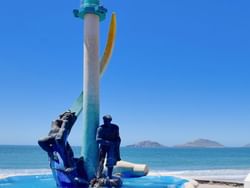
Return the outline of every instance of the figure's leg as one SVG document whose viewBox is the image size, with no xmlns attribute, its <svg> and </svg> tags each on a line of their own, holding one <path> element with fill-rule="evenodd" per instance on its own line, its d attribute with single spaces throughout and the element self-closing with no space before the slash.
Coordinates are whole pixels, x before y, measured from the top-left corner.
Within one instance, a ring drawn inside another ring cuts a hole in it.
<svg viewBox="0 0 250 188">
<path fill-rule="evenodd" d="M 106 165 L 108 170 L 107 174 L 110 179 L 112 179 L 113 166 L 116 164 L 116 160 L 115 151 L 116 147 L 115 145 L 111 145 L 110 147 L 109 145 L 109 149 L 107 153 L 107 161 Z"/>
<path fill-rule="evenodd" d="M 112 167 L 108 167 L 108 175 L 109 179 L 112 179 L 113 165 Z"/>
<path fill-rule="evenodd" d="M 77 170 L 78 175 L 80 178 L 87 179 L 87 175 L 84 169 L 84 158 L 82 157 L 78 158 L 76 158 L 74 159 L 76 164 Z"/>
<path fill-rule="evenodd" d="M 72 149 L 69 143 L 67 141 L 66 146 L 65 152 L 67 164 L 69 167 L 75 167 L 74 160 L 74 154 Z"/>
<path fill-rule="evenodd" d="M 104 167 L 104 162 L 106 154 L 106 153 L 105 149 L 101 149 L 100 147 L 99 158 L 99 163 L 96 176 L 97 178 L 101 178 L 102 176 L 103 171 Z"/>
</svg>

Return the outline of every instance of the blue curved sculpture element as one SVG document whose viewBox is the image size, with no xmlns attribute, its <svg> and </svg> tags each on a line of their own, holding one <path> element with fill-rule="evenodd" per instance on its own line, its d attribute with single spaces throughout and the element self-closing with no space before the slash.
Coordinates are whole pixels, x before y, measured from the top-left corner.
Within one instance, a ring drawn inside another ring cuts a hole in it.
<svg viewBox="0 0 250 188">
<path fill-rule="evenodd" d="M 50 163 L 50 167 L 53 175 L 56 182 L 57 187 L 64 188 L 80 188 L 88 187 L 88 183 L 86 174 L 84 170 L 84 161 L 83 157 L 78 158 L 74 158 L 74 154 L 72 149 L 67 140 L 71 130 L 77 118 L 74 112 L 68 112 L 62 113 L 59 118 L 52 122 L 51 129 L 49 133 L 46 137 L 39 140 L 38 143 L 40 147 L 48 153 Z"/>
<path fill-rule="evenodd" d="M 84 172 L 82 174 L 83 164 L 83 158 L 78 158 L 80 159 L 74 158 L 75 162 L 74 167 L 65 169 L 63 161 L 59 153 L 55 151 L 54 153 L 54 157 L 57 159 L 50 159 L 50 167 L 52 171 L 53 176 L 56 182 L 57 187 L 64 188 L 83 188 L 88 187 L 88 182 L 84 179 L 86 179 L 86 176 Z"/>
</svg>

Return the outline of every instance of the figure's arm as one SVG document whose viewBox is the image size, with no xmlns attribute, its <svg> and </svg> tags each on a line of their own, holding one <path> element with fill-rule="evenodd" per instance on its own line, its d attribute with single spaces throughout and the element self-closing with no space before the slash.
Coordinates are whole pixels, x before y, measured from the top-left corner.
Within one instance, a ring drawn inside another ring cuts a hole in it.
<svg viewBox="0 0 250 188">
<path fill-rule="evenodd" d="M 121 139 L 119 133 L 119 128 L 120 127 L 116 126 L 116 140 L 115 141 L 119 143 L 121 142 Z"/>
<path fill-rule="evenodd" d="M 66 128 L 66 125 L 70 122 L 67 120 L 62 120 L 63 122 L 61 127 L 56 136 L 56 140 L 66 143 L 66 140 L 69 133 L 68 132 Z"/>
<path fill-rule="evenodd" d="M 54 142 L 54 137 L 52 136 L 48 136 L 44 138 L 38 140 L 38 143 L 41 148 L 47 152 L 53 152 L 53 150 L 51 146 Z"/>
<path fill-rule="evenodd" d="M 52 147 L 50 147 L 54 144 L 54 140 L 60 128 L 59 127 L 61 126 L 62 122 L 59 120 L 54 120 L 56 121 L 52 121 L 51 126 L 51 130 L 49 132 L 48 136 L 45 137 L 38 140 L 38 143 L 41 148 L 47 152 L 52 152 Z"/>
<path fill-rule="evenodd" d="M 62 116 L 61 114 L 61 119 L 62 123 L 60 129 L 57 134 L 56 136 L 56 140 L 60 142 L 60 143 L 64 143 L 65 144 L 72 128 L 75 122 L 77 117 L 76 117 L 74 113 L 69 112 L 65 112 Z"/>
<path fill-rule="evenodd" d="M 97 143 L 103 145 L 107 145 L 107 146 L 111 144 L 111 142 L 107 140 L 103 139 L 103 131 L 101 127 L 100 126 L 97 130 L 96 139 Z"/>
</svg>

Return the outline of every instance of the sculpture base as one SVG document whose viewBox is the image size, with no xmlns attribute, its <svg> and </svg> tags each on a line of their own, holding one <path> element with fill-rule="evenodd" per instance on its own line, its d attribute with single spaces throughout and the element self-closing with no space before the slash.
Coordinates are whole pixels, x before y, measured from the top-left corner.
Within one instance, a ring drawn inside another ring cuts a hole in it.
<svg viewBox="0 0 250 188">
<path fill-rule="evenodd" d="M 114 177 L 111 179 L 107 178 L 103 178 L 93 179 L 90 183 L 90 187 L 93 188 L 106 188 L 104 187 L 113 188 L 117 188 L 122 187 L 122 180 L 118 177 Z"/>
<path fill-rule="evenodd" d="M 171 176 L 144 176 L 146 177 L 138 178 L 124 178 L 123 181 L 123 186 L 121 187 L 132 188 L 185 188 L 197 188 L 197 184 L 194 184 L 185 179 L 178 178 Z M 4 179 L 0 179 L 0 187 L 9 188 L 27 188 L 31 187 L 40 188 L 50 188 L 55 187 L 55 183 L 54 178 L 50 175 L 34 175 L 32 176 L 19 176 L 11 177 Z M 77 186 L 71 184 L 69 185 L 62 186 L 59 188 L 89 188 L 89 185 L 84 186 L 82 185 L 77 187 Z M 193 186 L 189 185 L 192 184 Z"/>
</svg>

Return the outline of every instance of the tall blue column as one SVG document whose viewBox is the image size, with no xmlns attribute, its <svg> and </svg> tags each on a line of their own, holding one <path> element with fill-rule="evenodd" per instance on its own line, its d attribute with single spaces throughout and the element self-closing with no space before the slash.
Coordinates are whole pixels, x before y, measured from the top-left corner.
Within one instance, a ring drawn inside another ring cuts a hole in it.
<svg viewBox="0 0 250 188">
<path fill-rule="evenodd" d="M 85 160 L 85 170 L 87 173 L 89 180 L 95 177 L 96 170 L 98 162 L 98 146 L 95 138 L 96 136 L 96 131 L 99 124 L 99 85 L 100 75 L 99 52 L 99 26 L 100 20 L 104 19 L 107 10 L 99 5 L 99 0 L 82 0 L 80 9 L 74 11 L 75 15 L 76 16 L 84 19 L 84 34 L 83 51 L 84 55 L 83 62 L 83 113 L 84 122 L 83 127 L 83 131 L 82 154 Z"/>
</svg>

